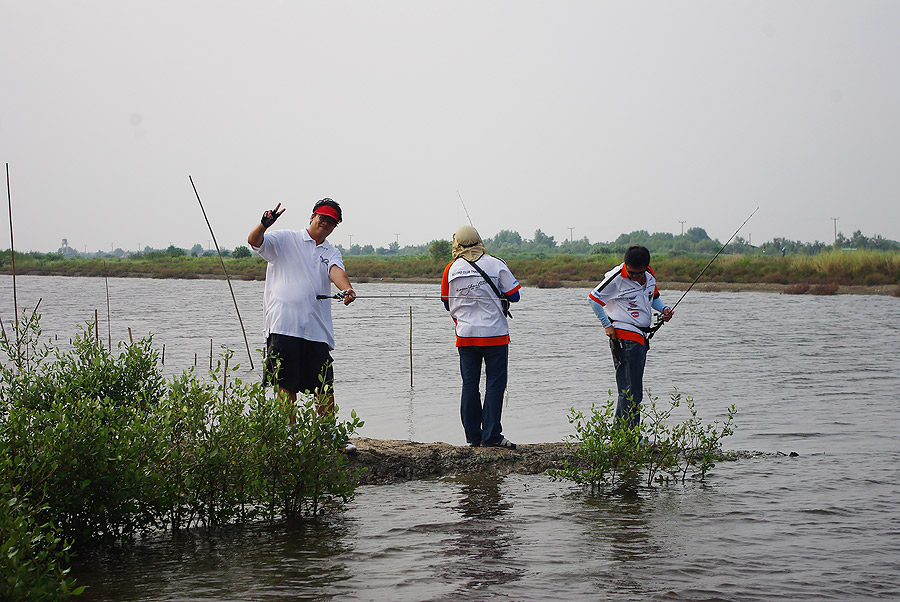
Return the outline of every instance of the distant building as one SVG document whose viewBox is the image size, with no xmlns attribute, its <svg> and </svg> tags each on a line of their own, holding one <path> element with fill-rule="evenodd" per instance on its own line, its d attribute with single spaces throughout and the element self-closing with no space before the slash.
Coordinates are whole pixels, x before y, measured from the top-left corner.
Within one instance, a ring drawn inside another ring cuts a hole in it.
<svg viewBox="0 0 900 602">
<path fill-rule="evenodd" d="M 68 241 L 65 237 L 62 241 L 61 247 L 57 251 L 57 253 L 68 259 L 69 258 L 77 257 L 79 255 L 77 251 L 73 248 L 68 245 Z"/>
</svg>

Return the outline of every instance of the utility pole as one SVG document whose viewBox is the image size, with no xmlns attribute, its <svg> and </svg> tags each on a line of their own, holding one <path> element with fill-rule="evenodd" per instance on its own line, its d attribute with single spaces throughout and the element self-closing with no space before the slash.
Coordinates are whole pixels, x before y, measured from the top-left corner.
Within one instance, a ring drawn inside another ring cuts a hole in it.
<svg viewBox="0 0 900 602">
<path fill-rule="evenodd" d="M 679 220 L 679 222 L 681 225 L 681 234 L 683 237 L 684 233 L 684 224 L 687 222 L 684 220 Z"/>
<path fill-rule="evenodd" d="M 399 233 L 395 233 L 396 241 L 399 247 Z"/>
<path fill-rule="evenodd" d="M 352 234 L 349 234 L 349 249 L 352 249 Z"/>
<path fill-rule="evenodd" d="M 569 227 L 568 229 L 570 230 L 570 237 L 569 239 L 570 243 L 573 242 L 573 227 Z"/>
<path fill-rule="evenodd" d="M 834 239 L 835 245 L 837 242 L 837 233 L 836 224 L 839 218 L 835 217 L 832 217 L 831 220 L 833 220 L 834 224 Z"/>
</svg>

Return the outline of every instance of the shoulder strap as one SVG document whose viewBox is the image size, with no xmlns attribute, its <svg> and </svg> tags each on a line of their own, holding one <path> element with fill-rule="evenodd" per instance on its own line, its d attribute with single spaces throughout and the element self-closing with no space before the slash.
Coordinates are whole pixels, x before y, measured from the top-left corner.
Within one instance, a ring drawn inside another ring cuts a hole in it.
<svg viewBox="0 0 900 602">
<path fill-rule="evenodd" d="M 466 258 L 464 258 L 485 280 L 500 300 L 503 312 L 507 317 L 511 318 L 512 316 L 509 310 L 509 303 L 510 303 L 505 294 L 501 293 L 488 275 L 474 262 Z"/>
</svg>

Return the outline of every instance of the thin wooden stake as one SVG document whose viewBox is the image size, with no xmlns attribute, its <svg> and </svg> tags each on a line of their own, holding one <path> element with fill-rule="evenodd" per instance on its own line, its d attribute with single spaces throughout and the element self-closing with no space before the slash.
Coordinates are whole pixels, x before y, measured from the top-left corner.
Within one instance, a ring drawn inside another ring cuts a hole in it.
<svg viewBox="0 0 900 602">
<path fill-rule="evenodd" d="M 227 382 L 228 364 L 228 353 L 225 356 L 224 368 L 223 373 L 223 395 L 222 400 L 224 404 L 226 397 L 226 386 Z"/>
<path fill-rule="evenodd" d="M 98 346 L 100 346 L 99 331 L 99 322 L 98 311 L 99 310 L 95 309 L 95 342 L 96 342 Z"/>
<path fill-rule="evenodd" d="M 411 389 L 413 386 L 413 309 L 410 305 L 409 324 L 409 352 L 410 374 L 410 383 Z"/>
<path fill-rule="evenodd" d="M 213 362 L 213 339 L 210 339 L 210 343 L 209 364 L 209 369 L 212 370 Z"/>
<path fill-rule="evenodd" d="M 209 229 L 213 241 L 217 249 L 217 253 L 230 290 L 245 342 L 246 349 L 250 360 L 251 369 L 254 369 L 253 359 L 246 333 L 240 314 L 238 306 L 229 275 L 225 266 L 224 260 L 221 253 L 212 228 L 207 216 L 198 192 L 190 175 L 189 179 Z"/>
<path fill-rule="evenodd" d="M 104 261 L 104 272 L 106 287 L 107 313 L 108 315 L 108 348 L 112 351 L 111 338 L 111 321 L 110 300 L 109 295 L 108 274 L 108 270 L 106 270 L 106 265 Z"/>
<path fill-rule="evenodd" d="M 165 344 L 163 344 L 162 349 L 162 353 L 161 362 L 164 367 L 165 364 L 165 348 L 166 348 Z"/>
<path fill-rule="evenodd" d="M 128 327 L 129 343 L 129 344 L 133 344 L 133 338 L 132 331 L 130 327 Z"/>
<path fill-rule="evenodd" d="M 198 359 L 197 353 L 195 351 L 194 367 L 198 366 L 197 365 Z"/>
</svg>

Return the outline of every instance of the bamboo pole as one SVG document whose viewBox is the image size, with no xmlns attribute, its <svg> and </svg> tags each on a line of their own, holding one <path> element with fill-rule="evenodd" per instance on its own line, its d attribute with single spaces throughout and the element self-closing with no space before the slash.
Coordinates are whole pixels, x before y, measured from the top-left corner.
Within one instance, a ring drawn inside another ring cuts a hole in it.
<svg viewBox="0 0 900 602">
<path fill-rule="evenodd" d="M 217 253 L 230 290 L 245 342 L 246 349 L 250 360 L 251 369 L 254 369 L 253 359 L 246 333 L 239 310 L 238 305 L 227 270 L 212 228 L 207 216 L 198 192 L 190 175 L 189 178 L 190 181 L 211 235 L 213 241 L 217 249 Z"/>
<path fill-rule="evenodd" d="M 15 325 L 16 339 L 17 355 L 21 353 L 20 348 L 19 323 L 18 316 L 16 278 L 15 255 L 14 245 L 13 226 L 11 198 L 10 178 L 9 171 L 9 164 L 7 161 L 6 168 L 9 213 L 10 235 L 10 245 L 12 272 L 14 307 Z"/>
</svg>

